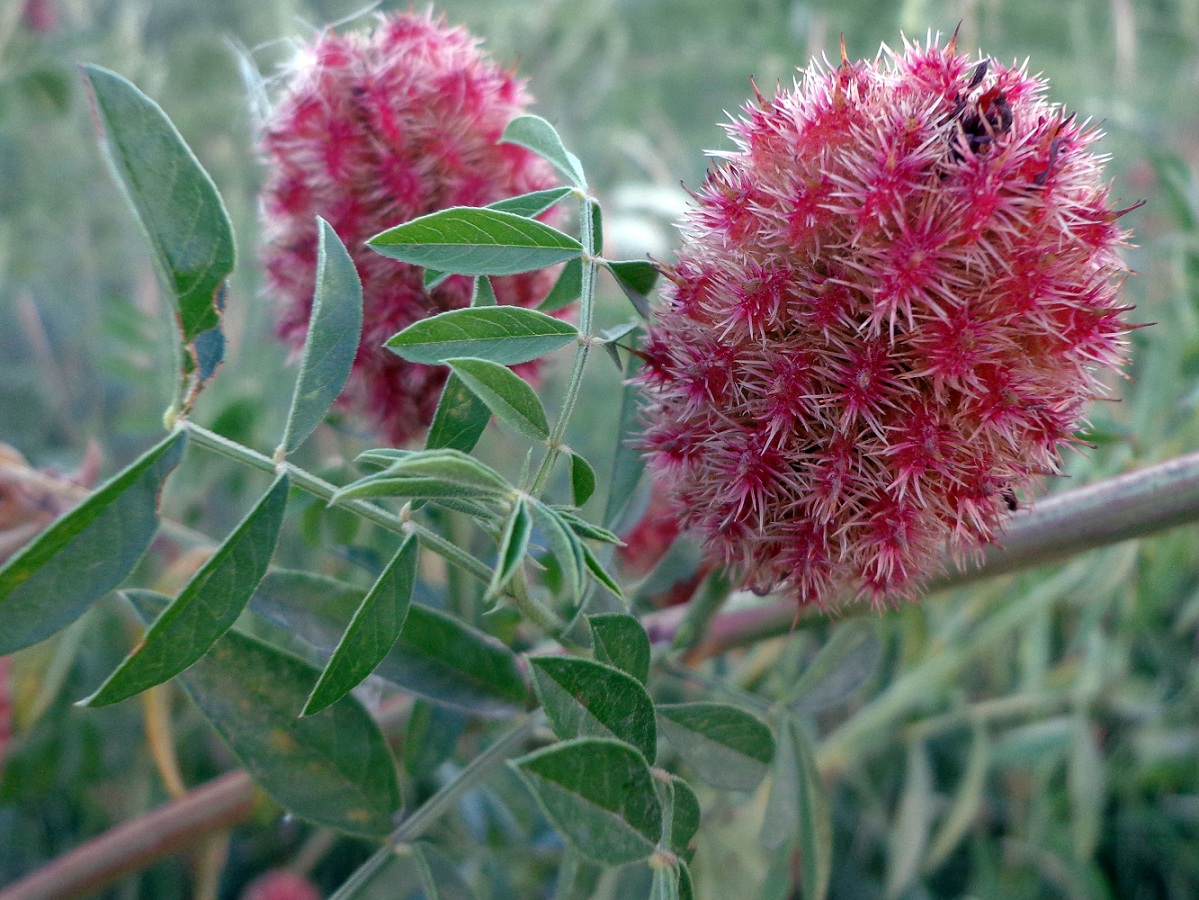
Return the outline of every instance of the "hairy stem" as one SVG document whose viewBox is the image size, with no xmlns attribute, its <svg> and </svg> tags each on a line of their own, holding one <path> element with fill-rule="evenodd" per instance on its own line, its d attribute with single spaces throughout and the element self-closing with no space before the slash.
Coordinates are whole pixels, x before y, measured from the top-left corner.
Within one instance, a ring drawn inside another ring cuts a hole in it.
<svg viewBox="0 0 1199 900">
<path fill-rule="evenodd" d="M 424 546 L 471 574 L 485 584 L 491 580 L 491 570 L 485 564 L 432 530 L 412 520 L 392 513 L 366 501 L 355 499 L 333 501 L 338 487 L 286 461 L 277 462 L 270 457 L 228 439 L 188 420 L 182 426 L 189 432 L 189 438 L 202 446 L 262 471 L 274 474 L 285 471 L 294 486 L 310 494 L 356 514 L 379 527 L 402 536 L 416 534 Z"/>
<path fill-rule="evenodd" d="M 535 714 L 526 717 L 484 750 L 456 776 L 402 822 L 391 835 L 386 845 L 379 850 L 342 885 L 331 900 L 353 897 L 361 887 L 366 885 L 390 858 L 398 846 L 417 840 L 426 829 L 468 792 L 483 781 L 518 748 L 522 746 L 541 721 L 541 715 Z"/>
<path fill-rule="evenodd" d="M 592 345 L 596 279 L 598 266 L 597 237 L 594 226 L 594 218 L 597 202 L 592 198 L 584 198 L 581 214 L 581 241 L 584 247 L 579 311 L 579 330 L 583 337 L 578 346 L 561 408 L 548 442 L 548 449 L 534 477 L 529 492 L 538 498 L 544 490 L 553 466 L 561 452 L 562 442 L 581 390 L 583 378 Z"/>
</svg>

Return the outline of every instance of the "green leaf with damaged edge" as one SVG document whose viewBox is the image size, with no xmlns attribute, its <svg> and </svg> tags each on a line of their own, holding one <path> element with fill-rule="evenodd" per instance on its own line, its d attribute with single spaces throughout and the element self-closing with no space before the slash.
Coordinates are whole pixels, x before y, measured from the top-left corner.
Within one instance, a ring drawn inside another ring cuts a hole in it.
<svg viewBox="0 0 1199 900">
<path fill-rule="evenodd" d="M 499 640 L 464 624 L 448 614 L 414 603 L 411 607 L 396 645 L 375 670 L 374 674 L 426 699 L 479 715 L 498 717 L 509 716 L 526 708 L 530 696 L 515 654 Z"/>
<path fill-rule="evenodd" d="M 451 358 L 471 357 L 484 359 L 504 365 L 511 365 L 536 359 L 577 340 L 579 335 L 574 326 L 535 310 L 502 305 L 454 310 L 418 321 L 385 342 L 386 347 L 410 362 L 434 365 Z"/>
<path fill-rule="evenodd" d="M 172 678 L 194 663 L 229 629 L 245 607 L 259 582 L 265 574 L 275 548 L 287 501 L 288 478 L 281 474 L 254 508 L 189 581 L 180 593 L 149 628 L 137 646 L 94 694 L 82 701 L 81 705 L 96 707 L 121 701 Z"/>
<path fill-rule="evenodd" d="M 516 274 L 548 267 L 579 256 L 583 246 L 574 238 L 537 220 L 513 213 L 494 209 L 471 207 L 452 207 L 417 218 L 376 235 L 366 242 L 370 248 L 390 258 L 445 273 L 476 276 Z"/>
<path fill-rule="evenodd" d="M 121 583 L 143 557 L 158 529 L 158 500 L 164 480 L 182 458 L 187 433 L 178 430 L 150 449 L 89 497 L 50 526 L 0 568 L 0 656 L 39 642 L 79 618 L 94 602 Z"/>
<path fill-rule="evenodd" d="M 104 132 L 106 154 L 112 170 L 131 205 L 149 243 L 156 268 L 176 308 L 183 342 L 183 376 L 189 376 L 198 366 L 201 383 L 210 376 L 224 350 L 220 327 L 223 284 L 235 266 L 235 246 L 230 219 L 215 185 L 161 108 L 131 83 L 114 72 L 95 66 L 81 67 L 92 92 L 94 116 Z"/>
<path fill-rule="evenodd" d="M 529 658 L 537 694 L 553 730 L 560 738 L 589 737 L 612 737 L 636 747 L 650 764 L 654 760 L 657 739 L 653 704 L 644 686 L 629 674 L 607 664 L 579 658 L 562 656 L 535 656 Z"/>
<path fill-rule="evenodd" d="M 341 832 L 370 837 L 386 837 L 401 801 L 393 760 L 376 723 L 354 698 L 347 698 L 316 715 L 300 718 L 308 687 L 319 674 L 315 668 L 297 658 L 235 632 L 228 632 L 198 661 L 179 677 L 181 684 L 200 710 L 218 731 L 250 774 L 274 799 L 297 816 Z M 170 599 L 147 591 L 130 591 L 125 593 L 146 622 Z"/>
<path fill-rule="evenodd" d="M 332 228 L 325 220 L 318 217 L 319 236 L 316 283 L 308 330 L 294 394 L 279 451 L 284 454 L 294 451 L 318 426 L 345 385 L 358 349 L 363 317 L 363 302 L 361 284 L 352 259 Z"/>
<path fill-rule="evenodd" d="M 508 763 L 521 775 L 549 820 L 580 854 L 600 864 L 619 865 L 643 859 L 653 853 L 661 830 L 662 813 L 649 767 L 641 753 L 623 742 L 601 738 L 578 738 L 553 745 Z"/>
<path fill-rule="evenodd" d="M 326 708 L 341 698 L 368 676 L 391 649 L 399 635 L 408 614 L 416 578 L 419 544 L 414 535 L 409 535 L 365 597 L 305 705 L 302 715 L 310 715 Z"/>
<path fill-rule="evenodd" d="M 482 400 L 497 418 L 523 435 L 534 440 L 545 440 L 549 434 L 549 426 L 543 405 L 532 387 L 507 367 L 484 359 L 472 358 L 454 358 L 444 361 L 472 392 Z"/>
<path fill-rule="evenodd" d="M 662 704 L 657 707 L 660 730 L 683 759 L 701 779 L 715 787 L 727 790 L 751 791 L 761 782 L 774 755 L 774 742 L 769 728 L 753 715 L 728 704 L 709 702 L 676 704 Z"/>
<path fill-rule="evenodd" d="M 591 633 L 593 650 L 597 660 L 610 664 L 631 675 L 644 685 L 647 681 L 651 658 L 651 644 L 647 633 L 639 621 L 633 616 L 621 613 L 603 613 L 589 616 L 588 621 Z"/>
<path fill-rule="evenodd" d="M 425 449 L 449 448 L 468 453 L 473 450 L 486 428 L 491 416 L 490 409 L 455 375 L 451 374 L 445 384 L 432 422 L 426 436 Z"/>
<path fill-rule="evenodd" d="M 525 115 L 514 118 L 508 125 L 501 138 L 501 142 L 521 146 L 537 154 L 550 163 L 578 187 L 586 189 L 586 181 L 581 162 L 574 154 L 565 149 L 560 137 L 549 122 L 537 115 Z"/>
</svg>

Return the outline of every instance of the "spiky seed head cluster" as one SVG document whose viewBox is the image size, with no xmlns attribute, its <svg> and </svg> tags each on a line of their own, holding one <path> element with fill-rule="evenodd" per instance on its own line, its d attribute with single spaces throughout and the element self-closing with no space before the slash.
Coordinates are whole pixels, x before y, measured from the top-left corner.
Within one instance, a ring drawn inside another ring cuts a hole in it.
<svg viewBox="0 0 1199 900">
<path fill-rule="evenodd" d="M 430 291 L 422 287 L 422 270 L 375 254 L 364 243 L 375 234 L 421 215 L 456 205 L 476 206 L 557 184 L 551 168 L 528 150 L 498 142 L 509 120 L 525 112 L 530 99 L 522 82 L 484 55 L 470 33 L 427 15 L 410 13 L 383 17 L 369 33 L 323 34 L 295 57 L 260 140 L 267 175 L 261 196 L 262 255 L 269 292 L 278 299 L 278 333 L 295 347 L 304 345 L 313 294 L 318 238 L 315 216 L 323 216 L 346 245 L 358 269 L 364 292 L 364 327 L 357 359 L 342 401 L 395 445 L 412 440 L 431 420 L 448 369 L 409 363 L 380 347 L 386 339 L 418 319 L 469 304 L 470 279 L 454 276 Z M 499 303 L 531 306 L 543 298 L 551 283 L 547 272 L 492 279 Z"/>
<path fill-rule="evenodd" d="M 1021 68 L 970 59 L 933 39 L 895 52 L 884 46 L 873 62 L 811 65 L 792 89 L 758 97 L 727 127 L 737 149 L 718 156 L 684 221 L 683 243 L 649 333 L 642 382 L 648 397 L 645 447 L 680 516 L 752 589 L 780 591 L 802 603 L 827 604 L 847 591 L 875 600 L 910 595 L 948 549 L 962 553 L 993 539 L 1016 496 L 1038 475 L 1058 471 L 1060 449 L 1074 442 L 1085 402 L 1104 393 L 1101 375 L 1123 364 L 1127 326 L 1115 294 L 1127 270 L 1116 252 L 1124 240 L 1094 146 L 1099 134 L 1045 99 L 1046 82 Z"/>
</svg>

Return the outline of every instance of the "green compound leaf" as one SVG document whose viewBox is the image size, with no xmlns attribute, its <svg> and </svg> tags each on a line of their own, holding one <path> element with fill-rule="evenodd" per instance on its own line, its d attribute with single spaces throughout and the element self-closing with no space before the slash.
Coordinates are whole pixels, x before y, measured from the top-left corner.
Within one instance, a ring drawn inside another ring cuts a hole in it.
<svg viewBox="0 0 1199 900">
<path fill-rule="evenodd" d="M 576 453 L 570 452 L 570 469 L 572 493 L 572 499 L 576 507 L 582 507 L 593 494 L 596 486 L 596 478 L 594 470 L 585 458 Z"/>
<path fill-rule="evenodd" d="M 543 405 L 532 387 L 507 367 L 484 359 L 472 358 L 453 358 L 445 361 L 462 382 L 482 401 L 497 418 L 523 435 L 534 440 L 546 440 L 549 435 L 548 421 Z"/>
<path fill-rule="evenodd" d="M 646 858 L 653 853 L 661 830 L 662 813 L 649 768 L 642 754 L 623 742 L 600 738 L 581 738 L 562 742 L 508 762 L 522 777 L 549 820 L 582 856 L 602 864 L 620 865 Z"/>
<path fill-rule="evenodd" d="M 501 592 L 521 565 L 527 551 L 532 529 L 532 520 L 526 499 L 522 495 L 513 504 L 500 538 L 496 563 L 492 579 L 486 591 L 486 598 L 493 598 Z"/>
<path fill-rule="evenodd" d="M 582 289 L 582 260 L 577 258 L 568 261 L 563 267 L 554 285 L 544 299 L 536 308 L 542 312 L 550 313 L 566 307 L 581 297 Z"/>
<path fill-rule="evenodd" d="M 583 248 L 576 239 L 542 222 L 514 213 L 489 208 L 453 207 L 417 218 L 376 235 L 367 241 L 367 245 L 381 254 L 403 262 L 433 269 L 441 273 L 468 275 L 510 275 L 548 267 L 579 256 Z"/>
<path fill-rule="evenodd" d="M 829 801 L 808 740 L 799 724 L 790 716 L 784 716 L 780 728 L 780 743 L 772 774 L 772 781 L 759 842 L 766 849 L 775 850 L 798 840 L 802 864 L 801 873 L 803 896 L 823 900 L 827 895 L 831 872 L 832 850 L 832 827 Z"/>
<path fill-rule="evenodd" d="M 648 261 L 610 261 L 605 264 L 642 319 L 649 319 L 649 296 L 657 280 L 659 272 L 656 266 Z"/>
<path fill-rule="evenodd" d="M 683 759 L 701 779 L 715 787 L 727 790 L 753 791 L 764 777 L 774 754 L 774 742 L 769 728 L 754 716 L 734 706 L 721 703 L 702 702 L 658 705 L 659 726 L 663 734 Z"/>
<path fill-rule="evenodd" d="M 387 836 L 401 801 L 393 760 L 377 725 L 352 696 L 318 714 L 300 719 L 309 686 L 317 676 L 317 670 L 299 659 L 232 630 L 219 639 L 204 656 L 179 677 L 182 686 L 253 777 L 278 802 L 299 817 L 342 832 L 369 837 Z M 125 593 L 147 622 L 170 599 L 147 591 L 130 591 Z"/>
<path fill-rule="evenodd" d="M 310 715 L 330 706 L 366 678 L 390 651 L 400 633 L 408 614 L 416 578 L 419 544 L 415 536 L 409 535 L 361 603 L 342 639 L 309 697 L 302 714 Z"/>
<path fill-rule="evenodd" d="M 213 182 L 160 107 L 125 78 L 97 66 L 83 66 L 83 74 L 91 89 L 95 119 L 103 134 L 107 159 L 115 177 L 129 201 L 151 249 L 157 271 L 174 304 L 182 336 L 183 381 L 194 380 L 183 403 L 188 406 L 201 386 L 210 378 L 223 356 L 224 341 L 220 329 L 225 281 L 235 266 L 235 246 L 230 218 Z"/>
<path fill-rule="evenodd" d="M 282 474 L 253 509 L 191 579 L 181 592 L 149 628 L 141 641 L 93 695 L 80 704 L 96 707 L 121 701 L 172 678 L 194 663 L 229 629 L 245 607 L 259 582 L 265 574 L 276 544 L 287 500 L 288 478 Z"/>
<path fill-rule="evenodd" d="M 455 375 L 451 374 L 446 382 L 432 422 L 426 437 L 425 449 L 451 448 L 467 453 L 473 450 L 489 422 L 491 413 L 487 406 Z"/>
<path fill-rule="evenodd" d="M 374 671 L 376 675 L 428 700 L 480 715 L 502 717 L 525 709 L 529 699 L 528 688 L 522 676 L 516 655 L 497 639 L 468 626 L 450 615 L 413 603 L 395 647 Z"/>
<path fill-rule="evenodd" d="M 306 340 L 295 390 L 280 450 L 284 454 L 294 451 L 318 426 L 345 385 L 358 348 L 363 316 L 361 283 L 351 257 L 329 223 L 318 217 L 319 237 L 316 285 Z"/>
<path fill-rule="evenodd" d="M 530 658 L 536 692 L 554 731 L 560 738 L 589 737 L 611 737 L 636 747 L 650 763 L 654 760 L 657 740 L 653 704 L 642 683 L 626 673 L 606 664 L 578 658 L 561 656 L 536 656 Z"/>
<path fill-rule="evenodd" d="M 83 502 L 60 518 L 0 568 L 0 656 L 41 641 L 79 618 L 94 602 L 121 583 L 145 554 L 158 528 L 158 499 L 164 481 L 181 459 L 186 441 L 186 432 L 175 432 L 141 456 Z"/>
<path fill-rule="evenodd" d="M 533 115 L 524 115 L 513 119 L 508 125 L 501 138 L 501 142 L 515 144 L 530 150 L 549 162 L 579 188 L 586 188 L 586 181 L 581 162 L 574 154 L 565 149 L 560 137 L 550 123 L 541 117 Z"/>
<path fill-rule="evenodd" d="M 431 365 L 443 363 L 446 359 L 468 357 L 485 359 L 504 365 L 511 365 L 536 359 L 578 339 L 579 335 L 574 326 L 540 312 L 512 306 L 499 306 L 454 310 L 418 321 L 384 343 L 386 347 L 409 361 Z"/>
<path fill-rule="evenodd" d="M 588 622 L 591 632 L 592 644 L 596 659 L 609 664 L 629 674 L 643 684 L 647 682 L 651 658 L 651 644 L 647 633 L 639 621 L 633 616 L 621 613 L 604 613 L 588 616 Z"/>
<path fill-rule="evenodd" d="M 531 218 L 539 215 L 552 207 L 573 193 L 573 189 L 568 187 L 561 187 L 527 193 L 488 204 L 487 208 Z"/>
</svg>

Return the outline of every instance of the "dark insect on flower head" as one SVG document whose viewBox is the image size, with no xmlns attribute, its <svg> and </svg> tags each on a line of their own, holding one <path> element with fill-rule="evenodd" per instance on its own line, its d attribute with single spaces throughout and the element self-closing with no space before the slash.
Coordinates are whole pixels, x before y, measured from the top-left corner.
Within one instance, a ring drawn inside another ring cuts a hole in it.
<svg viewBox="0 0 1199 900">
<path fill-rule="evenodd" d="M 683 224 L 683 244 L 650 329 L 641 381 L 648 397 L 644 443 L 654 472 L 681 518 L 749 587 L 776 590 L 802 603 L 829 604 L 844 592 L 875 600 L 911 595 L 948 549 L 961 554 L 991 540 L 1034 477 L 1055 471 L 1089 400 L 1104 393 L 1102 375 L 1124 363 L 1126 325 L 1116 291 L 1127 271 L 1116 250 L 1125 242 L 1094 145 L 1099 133 L 1045 100 L 1045 81 L 989 60 L 976 61 L 931 41 L 881 51 L 876 61 L 809 66 L 794 89 L 756 98 L 728 128 L 737 149 L 719 155 Z"/>
</svg>

